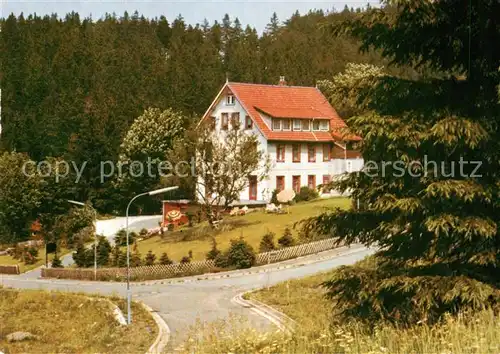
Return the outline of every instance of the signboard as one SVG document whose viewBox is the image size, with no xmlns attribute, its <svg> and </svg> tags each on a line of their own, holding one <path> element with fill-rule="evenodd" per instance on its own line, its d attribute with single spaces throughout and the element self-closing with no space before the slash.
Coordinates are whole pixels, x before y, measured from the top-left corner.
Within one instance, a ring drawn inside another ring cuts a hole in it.
<svg viewBox="0 0 500 354">
<path fill-rule="evenodd" d="M 55 243 L 47 243 L 46 246 L 46 252 L 47 254 L 51 253 L 55 253 L 57 248 L 57 244 Z"/>
</svg>

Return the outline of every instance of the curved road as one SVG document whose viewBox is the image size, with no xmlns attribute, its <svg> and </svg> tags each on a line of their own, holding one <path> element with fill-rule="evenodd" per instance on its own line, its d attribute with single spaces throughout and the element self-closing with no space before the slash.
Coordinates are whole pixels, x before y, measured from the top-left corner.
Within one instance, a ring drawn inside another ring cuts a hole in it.
<svg viewBox="0 0 500 354">
<path fill-rule="evenodd" d="M 255 328 L 265 330 L 269 328 L 270 324 L 267 320 L 232 302 L 232 298 L 241 292 L 263 287 L 292 279 L 299 278 L 328 270 L 341 265 L 352 264 L 375 251 L 359 246 L 350 248 L 344 247 L 297 259 L 255 268 L 248 270 L 214 274 L 201 279 L 197 276 L 173 280 L 142 282 L 132 284 L 133 299 L 142 301 L 159 313 L 169 326 L 172 332 L 171 340 L 169 344 L 169 351 L 173 351 L 182 341 L 189 327 L 195 324 L 197 319 L 207 322 L 227 317 L 231 314 L 240 314 L 249 319 L 249 323 Z M 94 293 L 125 296 L 125 283 L 79 281 L 46 279 L 32 279 L 19 276 L 10 276 L 2 275 L 0 279 L 0 284 L 8 287 Z"/>
</svg>

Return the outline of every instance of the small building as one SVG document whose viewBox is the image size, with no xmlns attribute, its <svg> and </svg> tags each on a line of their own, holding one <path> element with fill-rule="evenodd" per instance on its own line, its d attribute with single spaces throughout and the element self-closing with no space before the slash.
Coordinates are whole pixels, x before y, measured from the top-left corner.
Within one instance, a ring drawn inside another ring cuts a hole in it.
<svg viewBox="0 0 500 354">
<path fill-rule="evenodd" d="M 163 203 L 163 217 L 162 226 L 166 226 L 172 224 L 176 226 L 188 223 L 188 219 L 186 214 L 190 201 L 188 200 L 164 200 Z"/>
<path fill-rule="evenodd" d="M 349 148 L 354 143 L 362 140 L 357 136 L 343 136 L 342 131 L 347 126 L 319 89 L 312 87 L 288 86 L 282 77 L 279 85 L 268 85 L 232 82 L 226 82 L 204 115 L 202 120 L 210 119 L 218 137 L 222 139 L 233 122 L 239 122 L 240 128 L 251 134 L 257 135 L 260 147 L 271 158 L 271 168 L 267 179 L 259 181 L 256 175 L 249 175 L 248 186 L 240 195 L 241 204 L 255 202 L 265 202 L 270 200 L 273 190 L 294 189 L 297 193 L 303 185 L 312 188 L 331 182 L 333 176 L 361 170 L 364 164 L 360 152 Z"/>
</svg>

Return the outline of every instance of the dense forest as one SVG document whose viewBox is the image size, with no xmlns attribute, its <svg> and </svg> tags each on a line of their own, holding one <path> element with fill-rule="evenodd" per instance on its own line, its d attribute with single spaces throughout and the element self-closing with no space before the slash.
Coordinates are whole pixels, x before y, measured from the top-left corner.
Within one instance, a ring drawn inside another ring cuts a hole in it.
<svg viewBox="0 0 500 354">
<path fill-rule="evenodd" d="M 318 80 L 328 79 L 345 68 L 347 62 L 361 62 L 385 66 L 386 62 L 377 52 L 360 53 L 358 41 L 348 37 L 335 37 L 326 29 L 328 24 L 342 21 L 359 15 L 363 11 L 345 8 L 343 12 L 325 13 L 316 10 L 303 16 L 297 13 L 282 23 L 274 13 L 262 36 L 249 26 L 243 29 L 237 18 L 232 19 L 227 14 L 221 22 L 188 25 L 180 16 L 170 24 L 164 16 L 150 20 L 137 14 L 108 15 L 99 20 L 83 19 L 76 13 L 67 14 L 63 19 L 56 15 L 41 17 L 33 15 L 16 17 L 12 15 L 1 21 L 0 53 L 1 57 L 2 125 L 1 148 L 10 151 L 26 152 L 32 160 L 39 161 L 49 156 L 73 161 L 80 166 L 86 160 L 87 167 L 82 178 L 74 188 L 74 199 L 91 200 L 103 213 L 118 209 L 110 194 L 114 193 L 111 182 L 102 184 L 99 178 L 99 161 L 117 161 L 121 142 L 132 122 L 148 107 L 171 108 L 195 119 L 205 111 L 225 80 L 274 84 L 284 74 L 289 84 L 314 86 Z M 392 68 L 393 73 L 411 77 L 417 75 L 413 70 Z"/>
</svg>

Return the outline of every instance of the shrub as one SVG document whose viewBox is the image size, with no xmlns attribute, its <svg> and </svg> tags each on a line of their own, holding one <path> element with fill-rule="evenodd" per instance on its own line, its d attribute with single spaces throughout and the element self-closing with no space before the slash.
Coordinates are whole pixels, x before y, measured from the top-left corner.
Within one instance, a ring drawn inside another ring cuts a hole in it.
<svg viewBox="0 0 500 354">
<path fill-rule="evenodd" d="M 116 245 L 122 246 L 126 246 L 127 242 L 127 234 L 125 229 L 120 229 L 116 234 L 114 240 Z M 129 244 L 133 244 L 137 238 L 138 235 L 135 232 L 131 231 L 133 232 L 129 232 Z"/>
<path fill-rule="evenodd" d="M 216 267 L 223 268 L 225 268 L 229 266 L 228 264 L 227 253 L 225 252 L 219 252 L 219 254 L 215 257 L 214 262 Z"/>
<path fill-rule="evenodd" d="M 181 265 L 182 264 L 190 263 L 191 262 L 191 258 L 188 256 L 183 256 L 181 260 L 180 261 Z"/>
<path fill-rule="evenodd" d="M 319 195 L 317 191 L 306 186 L 302 186 L 304 187 L 301 187 L 300 192 L 296 195 L 294 199 L 296 202 L 307 201 L 313 200 L 319 197 Z"/>
<path fill-rule="evenodd" d="M 165 251 L 161 256 L 159 262 L 162 265 L 168 265 L 173 264 L 173 262 L 169 257 Z"/>
<path fill-rule="evenodd" d="M 73 253 L 72 257 L 75 264 L 79 267 L 83 268 L 88 266 L 87 255 L 83 242 L 79 241 L 77 245 L 77 250 Z"/>
<path fill-rule="evenodd" d="M 151 252 L 153 251 L 149 250 L 145 258 L 145 265 L 149 266 L 154 265 L 154 264 L 156 260 L 156 255 Z"/>
<path fill-rule="evenodd" d="M 142 228 L 139 233 L 139 236 L 142 238 L 146 238 L 148 237 L 148 233 L 149 233 L 147 229 L 146 228 Z"/>
<path fill-rule="evenodd" d="M 37 261 L 38 253 L 38 249 L 37 249 L 34 247 L 27 247 L 29 248 L 24 248 L 24 251 L 22 255 L 22 260 L 23 258 L 24 263 L 29 265 L 31 264 L 35 264 Z"/>
<path fill-rule="evenodd" d="M 499 310 L 500 304 L 500 291 L 497 287 L 465 275 L 457 274 L 460 266 L 456 264 L 439 264 L 419 262 L 418 266 L 413 262 L 394 261 L 387 257 L 377 255 L 366 259 L 352 266 L 341 266 L 331 279 L 323 284 L 328 289 L 327 297 L 335 302 L 335 320 L 340 322 L 348 320 L 358 319 L 372 326 L 376 323 L 396 323 L 400 326 L 409 326 L 424 322 L 429 325 L 434 324 L 442 319 L 448 314 L 456 314 L 462 311 L 490 308 Z"/>
<path fill-rule="evenodd" d="M 277 197 L 277 194 L 280 192 L 276 189 L 274 189 L 272 193 L 271 199 L 270 202 L 276 205 L 279 204 Z"/>
<path fill-rule="evenodd" d="M 274 241 L 275 234 L 272 232 L 267 232 L 262 238 L 259 247 L 259 251 L 262 252 L 267 252 L 276 249 L 276 247 Z"/>
<path fill-rule="evenodd" d="M 189 227 L 193 227 L 194 225 L 194 214 L 190 212 L 186 212 L 186 214 L 185 214 L 188 220 L 188 225 Z"/>
<path fill-rule="evenodd" d="M 281 247 L 289 247 L 294 245 L 295 243 L 295 241 L 293 237 L 292 236 L 291 230 L 288 228 L 287 227 L 284 231 L 284 232 L 283 236 L 278 239 L 278 242 Z"/>
<path fill-rule="evenodd" d="M 38 257 L 39 253 L 37 248 L 35 247 L 29 247 L 27 250 L 27 251 L 30 255 L 36 259 Z"/>
<path fill-rule="evenodd" d="M 97 264 L 100 266 L 105 266 L 109 264 L 110 260 L 110 255 L 112 248 L 108 240 L 103 236 L 98 236 L 97 255 Z"/>
<path fill-rule="evenodd" d="M 239 269 L 248 268 L 255 264 L 256 259 L 256 255 L 254 249 L 246 242 L 241 238 L 238 240 L 231 240 L 231 244 L 225 255 L 226 261 L 227 266 L 232 267 Z"/>
<path fill-rule="evenodd" d="M 112 265 L 115 267 L 121 267 L 126 266 L 126 253 L 121 251 L 120 247 L 116 245 L 115 245 L 112 250 Z"/>
<path fill-rule="evenodd" d="M 52 269 L 53 268 L 63 268 L 62 262 L 57 254 L 55 254 L 51 264 Z"/>
<path fill-rule="evenodd" d="M 130 258 L 130 266 L 133 267 L 138 267 L 142 265 L 142 262 L 141 255 L 138 250 L 136 246 L 136 244 Z"/>
<path fill-rule="evenodd" d="M 209 260 L 214 260 L 218 257 L 221 252 L 217 247 L 217 243 L 215 238 L 213 236 L 212 241 L 212 247 L 210 251 L 206 254 L 206 259 Z"/>
</svg>

